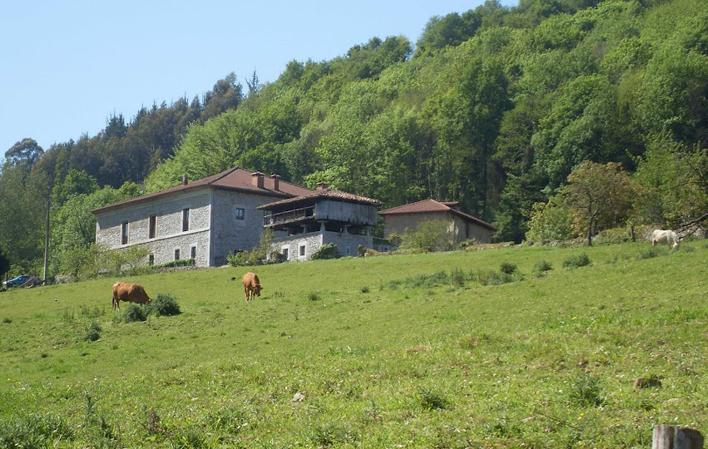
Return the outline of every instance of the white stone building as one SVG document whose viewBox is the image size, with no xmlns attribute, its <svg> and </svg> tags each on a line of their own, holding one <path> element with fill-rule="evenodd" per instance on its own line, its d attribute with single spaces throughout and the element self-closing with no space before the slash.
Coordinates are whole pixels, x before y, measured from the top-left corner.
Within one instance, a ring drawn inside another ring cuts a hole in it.
<svg viewBox="0 0 708 449">
<path fill-rule="evenodd" d="M 357 256 L 359 247 L 373 248 L 372 227 L 376 224 L 379 201 L 372 199 L 328 188 L 320 184 L 316 191 L 299 196 L 270 203 L 259 207 L 265 211 L 264 226 L 273 230 L 273 250 L 282 253 L 287 260 L 309 260 L 312 256 L 323 244 L 332 243 L 336 245 L 340 256 Z"/>
<path fill-rule="evenodd" d="M 122 249 L 138 245 L 147 247 L 149 251 L 146 263 L 158 265 L 180 259 L 194 259 L 196 267 L 217 266 L 226 263 L 226 255 L 235 251 L 251 249 L 259 243 L 263 228 L 263 212 L 257 207 L 278 200 L 312 193 L 308 189 L 279 179 L 277 175 L 266 176 L 258 172 L 253 173 L 239 168 L 234 168 L 224 172 L 192 182 L 183 181 L 181 185 L 100 208 L 93 211 L 96 217 L 96 243 L 112 249 Z"/>
</svg>

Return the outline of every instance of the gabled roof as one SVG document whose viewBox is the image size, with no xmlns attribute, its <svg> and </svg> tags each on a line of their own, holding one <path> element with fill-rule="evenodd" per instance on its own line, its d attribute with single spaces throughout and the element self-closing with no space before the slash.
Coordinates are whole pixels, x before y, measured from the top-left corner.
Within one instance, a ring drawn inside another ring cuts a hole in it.
<svg viewBox="0 0 708 449">
<path fill-rule="evenodd" d="M 457 206 L 459 202 L 445 202 L 432 199 L 427 199 L 399 206 L 383 210 L 378 213 L 381 215 L 392 215 L 441 212 L 448 212 L 461 218 L 479 225 L 491 230 L 496 230 L 495 227 L 481 219 L 453 208 L 452 206 Z"/>
<path fill-rule="evenodd" d="M 306 202 L 319 199 L 328 199 L 377 206 L 381 204 L 378 200 L 334 189 L 328 188 L 319 189 L 318 189 L 296 197 L 285 199 L 259 206 L 258 209 L 269 209 L 286 205 L 292 205 L 297 203 Z"/>
<path fill-rule="evenodd" d="M 264 176 L 264 187 L 260 188 L 252 184 L 253 172 L 236 167 L 217 174 L 184 184 L 179 185 L 157 192 L 144 195 L 138 197 L 115 203 L 93 210 L 94 214 L 122 207 L 149 201 L 161 197 L 202 187 L 206 187 L 229 190 L 234 190 L 276 197 L 291 197 L 310 193 L 310 190 L 292 183 L 279 179 L 279 189 L 275 191 L 274 180 L 271 176 Z"/>
</svg>

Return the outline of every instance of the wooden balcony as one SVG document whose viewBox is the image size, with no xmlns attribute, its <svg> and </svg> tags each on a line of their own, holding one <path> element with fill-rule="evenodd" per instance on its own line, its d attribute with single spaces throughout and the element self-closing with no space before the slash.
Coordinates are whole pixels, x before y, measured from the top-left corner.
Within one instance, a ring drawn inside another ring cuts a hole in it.
<svg viewBox="0 0 708 449">
<path fill-rule="evenodd" d="M 309 220 L 315 218 L 314 206 L 311 206 L 303 208 L 290 210 L 273 214 L 264 215 L 264 227 L 270 227 L 292 223 L 300 221 Z"/>
</svg>

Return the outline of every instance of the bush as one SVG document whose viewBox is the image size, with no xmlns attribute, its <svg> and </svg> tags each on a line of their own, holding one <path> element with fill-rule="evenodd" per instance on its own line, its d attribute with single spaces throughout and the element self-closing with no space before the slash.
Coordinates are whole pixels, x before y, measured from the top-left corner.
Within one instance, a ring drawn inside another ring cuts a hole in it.
<svg viewBox="0 0 708 449">
<path fill-rule="evenodd" d="M 590 258 L 584 253 L 580 253 L 582 254 L 574 255 L 570 256 L 563 261 L 563 268 L 576 268 L 586 266 L 591 264 Z"/>
<path fill-rule="evenodd" d="M 154 300 L 148 305 L 149 313 L 154 314 L 158 316 L 170 316 L 177 315 L 181 313 L 180 308 L 176 300 L 172 295 L 166 294 L 158 294 L 156 299 Z"/>
<path fill-rule="evenodd" d="M 507 262 L 503 262 L 500 266 L 500 272 L 511 275 L 512 274 L 513 274 L 518 271 L 518 266 L 515 264 Z"/>
<path fill-rule="evenodd" d="M 154 267 L 155 269 L 164 268 L 184 267 L 193 266 L 195 265 L 195 260 L 193 259 L 182 259 L 178 260 L 172 261 Z"/>
<path fill-rule="evenodd" d="M 453 249 L 453 245 L 448 222 L 441 220 L 431 220 L 421 223 L 414 231 L 407 231 L 401 238 L 401 243 L 400 247 L 402 250 L 437 251 L 447 251 Z"/>
<path fill-rule="evenodd" d="M 528 241 L 539 243 L 543 243 L 551 241 L 562 241 L 567 240 L 573 237 L 572 217 L 570 211 L 564 207 L 558 197 L 553 197 L 546 203 L 536 203 L 533 205 L 528 231 L 525 236 Z"/>
<path fill-rule="evenodd" d="M 241 251 L 231 254 L 227 254 L 227 263 L 234 267 L 245 266 L 263 265 L 264 259 L 258 251 L 253 250 L 251 251 Z"/>
<path fill-rule="evenodd" d="M 361 287 L 360 292 L 363 293 L 369 293 L 370 291 L 369 287 L 367 286 L 363 286 L 365 287 Z"/>
<path fill-rule="evenodd" d="M 312 254 L 311 258 L 312 260 L 333 259 L 339 257 L 337 246 L 333 243 L 327 243 L 322 245 L 319 249 Z"/>
<path fill-rule="evenodd" d="M 570 394 L 571 400 L 577 404 L 583 406 L 598 406 L 604 404 L 604 398 L 602 397 L 600 385 L 598 379 L 586 373 L 581 373 L 574 381 L 571 387 Z"/>
<path fill-rule="evenodd" d="M 427 389 L 421 389 L 419 392 L 419 401 L 421 405 L 424 409 L 431 410 L 435 410 L 444 409 L 448 408 L 449 402 L 443 397 Z"/>
<path fill-rule="evenodd" d="M 350 432 L 347 428 L 341 426 L 333 423 L 321 424 L 313 427 L 310 434 L 310 440 L 319 448 L 325 448 L 349 441 L 353 441 L 356 439 L 354 434 Z"/>
<path fill-rule="evenodd" d="M 643 249 L 639 252 L 638 257 L 640 259 L 646 259 L 655 257 L 668 254 L 668 250 L 664 247 L 652 247 L 647 248 Z"/>
<path fill-rule="evenodd" d="M 473 275 L 474 279 L 478 281 L 482 286 L 491 285 L 499 285 L 512 282 L 516 279 L 514 276 L 507 273 L 501 272 L 496 272 L 492 270 L 479 270 Z"/>
<path fill-rule="evenodd" d="M 140 305 L 130 303 L 126 308 L 123 314 L 123 320 L 127 323 L 141 321 L 145 321 L 148 314 L 146 310 L 147 307 Z"/>
<path fill-rule="evenodd" d="M 598 244 L 614 244 L 623 243 L 631 241 L 631 235 L 626 228 L 611 228 L 610 229 L 606 229 L 598 233 L 593 239 L 593 243 Z"/>
<path fill-rule="evenodd" d="M 311 301 L 317 301 L 321 300 L 321 299 L 320 295 L 316 292 L 310 292 L 308 295 L 308 300 Z"/>
<path fill-rule="evenodd" d="M 455 269 L 451 271 L 450 276 L 450 281 L 453 286 L 461 287 L 464 286 L 465 282 L 465 275 L 463 271 L 459 269 Z"/>
<path fill-rule="evenodd" d="M 49 447 L 54 447 L 53 443 L 63 440 L 70 440 L 74 438 L 70 428 L 60 417 L 36 415 L 30 415 L 12 419 L 6 418 L 0 421 L 0 447 L 5 448 L 42 449 Z"/>
<path fill-rule="evenodd" d="M 86 334 L 84 338 L 87 341 L 97 341 L 100 337 L 101 332 L 102 330 L 100 326 L 96 321 L 92 321 L 87 330 Z"/>
<path fill-rule="evenodd" d="M 534 266 L 533 271 L 536 277 L 540 277 L 544 275 L 545 273 L 546 272 L 552 270 L 552 264 L 549 262 L 545 260 L 541 260 L 536 262 Z"/>
</svg>

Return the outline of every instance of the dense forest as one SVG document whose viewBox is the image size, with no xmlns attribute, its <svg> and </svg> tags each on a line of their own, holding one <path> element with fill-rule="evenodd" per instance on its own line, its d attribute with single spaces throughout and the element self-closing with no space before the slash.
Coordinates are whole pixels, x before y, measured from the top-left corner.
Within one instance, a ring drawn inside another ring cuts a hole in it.
<svg viewBox="0 0 708 449">
<path fill-rule="evenodd" d="M 35 270 L 43 252 L 44 213 L 50 200 L 53 272 L 71 271 L 93 240 L 94 224 L 89 210 L 111 201 L 174 185 L 184 173 L 194 180 L 236 165 L 285 177 L 310 186 L 322 180 L 341 189 L 377 198 L 387 207 L 428 197 L 460 201 L 466 209 L 497 224 L 497 239 L 521 241 L 545 210 L 547 219 L 580 175 L 568 177 L 586 160 L 606 165 L 609 175 L 632 177 L 628 195 L 642 202 L 625 201 L 603 220 L 595 219 L 590 233 L 628 221 L 675 225 L 708 210 L 705 173 L 708 166 L 708 4 L 701 0 L 523 0 L 512 9 L 490 0 L 475 9 L 431 19 L 415 44 L 402 36 L 372 39 L 329 61 L 291 61 L 276 81 L 260 86 L 255 74 L 247 80 L 247 92 L 232 74 L 202 97 L 141 110 L 127 123 L 121 115 L 110 118 L 103 132 L 43 149 L 27 138 L 7 151 L 0 181 L 0 248 L 14 266 Z M 604 177 L 603 172 L 584 165 L 584 172 Z M 581 225 L 567 231 L 582 236 Z"/>
</svg>

